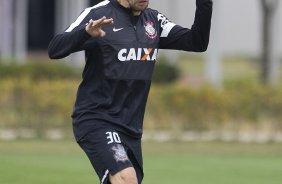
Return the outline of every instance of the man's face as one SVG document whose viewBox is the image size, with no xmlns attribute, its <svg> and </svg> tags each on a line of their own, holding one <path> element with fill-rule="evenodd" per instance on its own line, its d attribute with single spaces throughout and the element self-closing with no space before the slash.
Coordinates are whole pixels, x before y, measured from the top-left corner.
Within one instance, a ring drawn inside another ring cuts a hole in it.
<svg viewBox="0 0 282 184">
<path fill-rule="evenodd" d="M 147 8 L 149 4 L 149 0 L 127 0 L 131 9 L 134 11 L 142 11 L 146 9 Z"/>
</svg>

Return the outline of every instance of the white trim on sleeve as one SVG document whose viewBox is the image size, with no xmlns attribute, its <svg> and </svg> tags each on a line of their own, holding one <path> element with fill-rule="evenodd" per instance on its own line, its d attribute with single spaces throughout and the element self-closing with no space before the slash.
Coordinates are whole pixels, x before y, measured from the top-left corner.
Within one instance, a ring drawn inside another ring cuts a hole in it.
<svg viewBox="0 0 282 184">
<path fill-rule="evenodd" d="M 160 25 L 162 28 L 162 32 L 160 37 L 168 37 L 169 34 L 172 29 L 176 24 L 173 23 L 168 20 L 163 14 L 159 13 L 157 16 L 159 23 L 160 21 Z"/>
<path fill-rule="evenodd" d="M 86 8 L 80 15 L 76 20 L 75 22 L 71 24 L 71 26 L 64 32 L 70 32 L 79 25 L 90 12 L 91 10 L 99 7 L 104 6 L 110 3 L 110 1 L 108 0 L 104 0 L 106 1 L 103 1 L 96 5 L 92 7 Z"/>
<path fill-rule="evenodd" d="M 163 30 L 161 36 L 162 37 L 168 37 L 169 34 L 172 29 L 176 24 L 169 22 L 163 26 Z"/>
</svg>

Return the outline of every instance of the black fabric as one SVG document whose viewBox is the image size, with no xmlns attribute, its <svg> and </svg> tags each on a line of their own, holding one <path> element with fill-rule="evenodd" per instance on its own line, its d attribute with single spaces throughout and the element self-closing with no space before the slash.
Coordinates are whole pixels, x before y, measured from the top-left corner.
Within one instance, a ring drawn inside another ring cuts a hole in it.
<svg viewBox="0 0 282 184">
<path fill-rule="evenodd" d="M 74 52 L 85 50 L 86 62 L 83 74 L 83 79 L 78 89 L 77 97 L 72 116 L 73 120 L 73 127 L 75 136 L 78 141 L 89 132 L 105 125 L 110 125 L 117 130 L 126 134 L 132 137 L 141 138 L 142 134 L 144 114 L 148 95 L 151 84 L 152 75 L 157 58 L 158 49 L 172 49 L 199 52 L 206 50 L 209 40 L 212 6 L 212 0 L 196 0 L 197 8 L 194 24 L 191 29 L 183 28 L 172 23 L 164 16 L 157 11 L 147 8 L 139 17 L 134 17 L 129 9 L 124 8 L 115 0 L 105 1 L 94 7 L 86 9 L 80 16 L 77 21 L 68 28 L 65 32 L 54 37 L 50 43 L 49 48 L 49 54 L 50 58 L 55 59 L 63 58 Z M 102 28 L 108 34 L 102 38 L 91 38 L 85 30 L 86 25 L 90 19 L 97 20 L 104 16 L 114 19 L 114 24 Z"/>
</svg>

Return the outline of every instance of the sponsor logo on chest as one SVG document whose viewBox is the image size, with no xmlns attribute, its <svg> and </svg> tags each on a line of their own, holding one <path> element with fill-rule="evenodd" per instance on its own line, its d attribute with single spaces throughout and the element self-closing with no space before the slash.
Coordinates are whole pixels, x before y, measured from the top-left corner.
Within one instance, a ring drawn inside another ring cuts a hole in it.
<svg viewBox="0 0 282 184">
<path fill-rule="evenodd" d="M 119 61 L 123 62 L 128 61 L 156 61 L 157 59 L 158 53 L 158 49 L 150 48 L 132 48 L 128 49 L 124 48 L 119 51 L 118 56 Z"/>
</svg>

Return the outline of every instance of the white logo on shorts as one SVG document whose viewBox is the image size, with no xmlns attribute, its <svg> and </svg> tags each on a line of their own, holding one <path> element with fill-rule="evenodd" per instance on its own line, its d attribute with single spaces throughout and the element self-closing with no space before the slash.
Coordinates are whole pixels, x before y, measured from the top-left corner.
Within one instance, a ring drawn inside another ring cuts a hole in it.
<svg viewBox="0 0 282 184">
<path fill-rule="evenodd" d="M 121 144 L 118 144 L 114 146 L 113 145 L 112 149 L 114 153 L 114 158 L 116 161 L 117 162 L 125 162 L 129 160 L 126 152 L 124 148 Z"/>
</svg>

